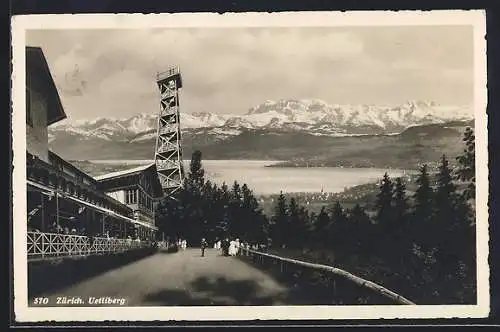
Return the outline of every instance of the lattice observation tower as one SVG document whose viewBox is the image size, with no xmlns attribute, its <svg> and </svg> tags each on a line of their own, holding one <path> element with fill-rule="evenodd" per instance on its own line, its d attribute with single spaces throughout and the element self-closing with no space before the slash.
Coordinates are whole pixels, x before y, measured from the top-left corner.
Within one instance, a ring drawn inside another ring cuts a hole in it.
<svg viewBox="0 0 500 332">
<path fill-rule="evenodd" d="M 167 71 L 157 74 L 157 83 L 161 94 L 160 109 L 158 120 L 155 155 L 155 162 L 159 179 L 165 195 L 170 196 L 180 190 L 183 185 L 184 175 L 184 169 L 182 156 L 181 137 L 179 99 L 179 91 L 182 87 L 182 80 L 179 67 L 174 65 Z"/>
</svg>

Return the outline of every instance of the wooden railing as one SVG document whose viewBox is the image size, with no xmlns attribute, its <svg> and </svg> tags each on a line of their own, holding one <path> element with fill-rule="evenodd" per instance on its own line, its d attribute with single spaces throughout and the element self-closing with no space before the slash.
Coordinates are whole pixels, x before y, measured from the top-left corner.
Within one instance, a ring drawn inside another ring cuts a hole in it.
<svg viewBox="0 0 500 332">
<path fill-rule="evenodd" d="M 414 305 L 415 303 L 388 289 L 373 282 L 361 278 L 341 269 L 325 265 L 312 263 L 296 260 L 258 251 L 249 248 L 241 247 L 240 255 L 249 257 L 256 264 L 266 267 L 274 267 L 276 270 L 279 265 L 279 273 L 284 274 L 291 271 L 295 276 L 308 273 L 296 273 L 300 270 L 306 270 L 323 273 L 333 292 L 332 297 L 343 296 L 337 293 L 347 294 L 352 297 L 357 296 L 351 293 L 362 292 L 366 294 L 371 294 L 386 300 L 390 303 L 408 305 Z"/>
<path fill-rule="evenodd" d="M 63 257 L 84 256 L 100 254 L 108 254 L 149 247 L 153 244 L 149 241 L 139 241 L 128 239 L 120 239 L 96 237 L 92 237 L 77 235 L 70 235 L 53 233 L 31 232 L 27 232 L 27 247 L 28 261 L 35 260 Z"/>
<path fill-rule="evenodd" d="M 180 69 L 179 66 L 171 66 L 170 68 L 163 72 L 157 73 L 157 80 L 162 80 L 168 78 L 172 76 L 177 75 L 180 73 Z"/>
</svg>

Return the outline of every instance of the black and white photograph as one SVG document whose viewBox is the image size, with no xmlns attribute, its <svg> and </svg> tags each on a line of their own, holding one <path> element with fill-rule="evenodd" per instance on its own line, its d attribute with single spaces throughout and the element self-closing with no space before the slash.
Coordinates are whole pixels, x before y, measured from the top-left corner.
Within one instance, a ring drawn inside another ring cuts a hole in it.
<svg viewBox="0 0 500 332">
<path fill-rule="evenodd" d="M 167 14 L 26 15 L 13 18 L 13 125 L 14 283 L 16 316 L 26 321 L 161 320 L 341 319 L 486 317 L 489 311 L 488 225 L 487 191 L 488 187 L 485 20 L 483 11 L 378 12 Z"/>
</svg>

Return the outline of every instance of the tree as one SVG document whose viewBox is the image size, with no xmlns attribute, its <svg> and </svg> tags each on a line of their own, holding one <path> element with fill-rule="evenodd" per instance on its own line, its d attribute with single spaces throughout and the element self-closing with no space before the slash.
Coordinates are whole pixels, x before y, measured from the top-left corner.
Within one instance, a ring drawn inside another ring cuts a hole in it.
<svg viewBox="0 0 500 332">
<path fill-rule="evenodd" d="M 231 217 L 230 230 L 231 236 L 236 237 L 241 237 L 243 234 L 243 229 L 242 225 L 244 216 L 243 215 L 241 206 L 242 202 L 241 188 L 238 182 L 235 180 L 231 189 L 231 197 L 229 205 L 230 211 L 230 219 Z"/>
<path fill-rule="evenodd" d="M 427 165 L 424 164 L 420 169 L 420 173 L 416 181 L 418 187 L 413 197 L 414 201 L 414 208 L 411 229 L 416 241 L 427 249 L 431 249 L 430 246 L 429 231 L 432 227 L 432 223 L 434 215 L 434 193 L 430 183 L 429 174 L 428 175 Z"/>
<path fill-rule="evenodd" d="M 288 227 L 290 237 L 288 241 L 291 247 L 296 248 L 300 248 L 302 247 L 306 229 L 306 221 L 294 197 L 292 197 L 288 206 Z"/>
<path fill-rule="evenodd" d="M 221 238 L 219 239 L 225 239 L 223 238 L 229 237 L 229 219 L 228 214 L 229 213 L 225 212 L 223 217 L 216 225 L 216 231 L 217 237 Z"/>
<path fill-rule="evenodd" d="M 464 222 L 464 232 L 468 234 L 465 238 L 469 239 L 475 243 L 475 206 L 467 204 L 467 201 L 471 199 L 475 199 L 475 138 L 474 131 L 470 128 L 466 128 L 463 140 L 466 146 L 462 155 L 458 156 L 457 159 L 459 166 L 457 172 L 456 172 L 458 180 L 465 182 L 469 182 L 467 187 L 462 196 L 457 198 L 457 212 L 459 216 Z M 475 245 L 472 246 L 474 249 Z"/>
<path fill-rule="evenodd" d="M 157 206 L 156 215 L 157 213 L 159 232 L 160 234 L 164 234 L 168 237 L 173 238 L 179 237 L 182 230 L 181 228 L 182 224 L 181 222 L 182 218 L 179 214 L 181 210 L 178 207 L 178 203 L 168 198 L 163 198 Z"/>
<path fill-rule="evenodd" d="M 287 225 L 288 221 L 287 210 L 286 198 L 281 191 L 274 208 L 274 214 L 272 218 L 272 239 L 275 244 L 279 246 L 286 245 L 286 241 L 288 240 Z"/>
<path fill-rule="evenodd" d="M 475 198 L 475 137 L 474 133 L 472 129 L 468 127 L 464 134 L 463 140 L 466 146 L 462 154 L 456 157 L 459 166 L 457 172 L 457 179 L 461 181 L 469 183 L 467 188 L 464 192 L 464 195 L 467 200 Z"/>
<path fill-rule="evenodd" d="M 355 252 L 367 254 L 369 253 L 372 246 L 373 238 L 371 233 L 373 225 L 372 224 L 369 216 L 366 214 L 365 209 L 358 204 L 356 204 L 350 212 L 348 217 L 349 221 L 350 228 L 352 229 L 352 235 L 351 239 L 352 243 L 352 247 Z"/>
<path fill-rule="evenodd" d="M 394 215 L 397 223 L 402 223 L 406 220 L 410 205 L 409 204 L 408 199 L 406 193 L 406 186 L 402 178 L 397 178 L 395 183 L 394 192 Z"/>
<path fill-rule="evenodd" d="M 375 208 L 376 206 L 376 218 L 378 233 L 382 241 L 387 241 L 388 245 L 380 246 L 379 249 L 382 255 L 392 255 L 395 249 L 392 242 L 394 238 L 395 229 L 394 222 L 395 218 L 393 204 L 393 191 L 394 185 L 387 172 L 385 173 L 383 178 L 379 187 L 379 192 L 376 197 Z"/>
<path fill-rule="evenodd" d="M 328 234 L 329 227 L 330 229 L 331 220 L 326 210 L 325 206 L 323 206 L 318 214 L 314 220 L 313 228 L 313 232 L 316 246 L 321 245 L 326 245 L 328 242 L 329 232 Z"/>
<path fill-rule="evenodd" d="M 226 183 L 224 181 L 220 189 L 220 194 L 222 202 L 226 205 L 229 205 L 231 198 L 231 193 L 230 195 L 229 189 Z"/>
<path fill-rule="evenodd" d="M 303 249 L 311 240 L 310 234 L 311 236 L 311 217 L 307 210 L 304 206 L 300 206 L 298 216 L 298 223 L 294 229 L 295 234 L 297 234 L 296 239 L 297 237 L 299 247 Z"/>
<path fill-rule="evenodd" d="M 226 221 L 227 221 L 228 232 L 227 236 L 230 236 L 229 231 L 231 228 L 232 219 L 231 218 L 231 211 L 230 207 L 231 201 L 231 194 L 227 185 L 224 181 L 222 185 L 219 189 L 219 191 L 218 195 L 220 199 L 220 203 L 221 213 L 223 217 L 227 219 Z"/>
<path fill-rule="evenodd" d="M 204 170 L 202 166 L 202 155 L 201 151 L 195 150 L 192 155 L 190 165 L 190 170 L 188 174 L 187 180 L 188 190 L 194 191 L 200 193 L 205 183 L 204 173 L 205 174 Z"/>
<path fill-rule="evenodd" d="M 328 234 L 330 239 L 329 248 L 341 248 L 345 249 L 346 245 L 350 242 L 347 221 L 348 221 L 347 216 L 344 210 L 339 201 L 336 201 L 333 206 L 331 212 L 331 221 L 330 226 L 328 230 Z"/>
<path fill-rule="evenodd" d="M 394 222 L 392 236 L 395 245 L 401 253 L 401 255 L 404 255 L 404 252 L 411 249 L 410 239 L 409 235 L 410 231 L 409 226 L 409 210 L 410 206 L 406 192 L 406 186 L 402 178 L 397 178 L 395 182 L 394 195 L 393 199 L 394 203 Z"/>
<path fill-rule="evenodd" d="M 466 208 L 466 204 L 462 196 L 458 195 L 456 191 L 456 186 L 453 182 L 452 173 L 445 155 L 442 156 L 437 177 L 437 186 L 435 194 L 435 226 L 432 232 L 434 241 L 434 245 L 437 249 L 437 253 L 440 260 L 440 263 L 443 268 L 447 267 L 450 272 L 455 272 L 463 248 L 466 244 L 464 235 L 468 228 L 468 214 Z M 445 237 L 449 241 L 442 241 Z"/>
<path fill-rule="evenodd" d="M 267 220 L 262 211 L 255 197 L 252 192 L 246 184 L 241 187 L 242 199 L 242 226 L 243 232 L 242 237 L 247 240 L 254 242 L 264 242 L 265 238 L 267 234 Z"/>
<path fill-rule="evenodd" d="M 392 205 L 393 193 L 393 185 L 392 181 L 387 173 L 385 173 L 383 178 L 379 187 L 379 192 L 377 195 L 376 203 L 375 203 L 377 210 L 376 221 L 381 225 L 385 227 L 390 227 L 393 221 L 394 213 Z"/>
<path fill-rule="evenodd" d="M 455 195 L 456 187 L 452 181 L 452 173 L 445 155 L 443 153 L 437 176 L 437 187 L 435 193 L 435 219 L 437 227 L 442 236 L 446 230 L 446 224 L 452 224 L 456 221 L 456 217 L 454 205 L 456 199 Z"/>
</svg>

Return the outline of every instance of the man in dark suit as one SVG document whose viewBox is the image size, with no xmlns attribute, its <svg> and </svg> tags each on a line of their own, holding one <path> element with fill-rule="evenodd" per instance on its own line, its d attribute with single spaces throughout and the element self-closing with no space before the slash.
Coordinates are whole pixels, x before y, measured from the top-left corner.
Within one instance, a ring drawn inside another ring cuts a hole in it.
<svg viewBox="0 0 500 332">
<path fill-rule="evenodd" d="M 202 238 L 201 242 L 200 246 L 201 244 L 201 256 L 204 257 L 205 249 L 207 248 L 208 244 L 206 240 L 204 239 L 206 238 Z"/>
<path fill-rule="evenodd" d="M 225 238 L 222 242 L 222 251 L 224 256 L 228 256 L 230 254 L 228 253 L 230 242 L 229 244 L 229 239 Z"/>
</svg>

